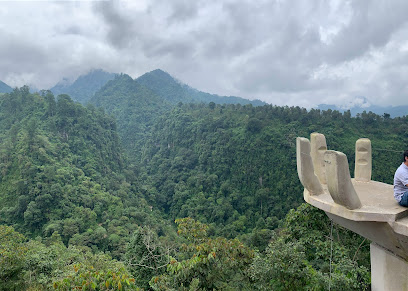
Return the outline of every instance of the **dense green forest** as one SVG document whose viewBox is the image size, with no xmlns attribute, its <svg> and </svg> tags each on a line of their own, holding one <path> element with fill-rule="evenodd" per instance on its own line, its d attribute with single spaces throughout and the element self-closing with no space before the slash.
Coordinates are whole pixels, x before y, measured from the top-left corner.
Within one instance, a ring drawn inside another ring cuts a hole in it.
<svg viewBox="0 0 408 291">
<path fill-rule="evenodd" d="M 205 223 L 216 224 L 216 233 L 228 237 L 235 237 L 240 234 L 247 233 L 258 224 L 266 225 L 273 230 L 289 210 L 299 205 L 302 200 L 302 187 L 297 178 L 296 167 L 295 138 L 299 136 L 309 136 L 311 132 L 317 131 L 326 135 L 328 147 L 346 153 L 350 160 L 350 171 L 354 172 L 354 153 L 355 141 L 360 137 L 369 137 L 373 142 L 373 179 L 392 184 L 393 173 L 400 162 L 400 155 L 385 149 L 403 149 L 407 143 L 405 118 L 390 120 L 366 112 L 357 118 L 352 118 L 346 114 L 342 115 L 337 112 L 321 112 L 314 110 L 309 111 L 299 108 L 287 108 L 270 106 L 254 107 L 250 105 L 242 106 L 238 105 L 188 104 L 174 109 L 155 124 L 152 135 L 144 149 L 143 162 L 156 192 L 156 203 L 173 218 L 191 216 Z"/>
<path fill-rule="evenodd" d="M 369 241 L 334 224 L 332 241 L 330 235 L 332 224 L 324 213 L 302 202 L 302 187 L 297 177 L 296 168 L 295 138 L 317 131 L 326 135 L 328 147 L 344 152 L 348 156 L 351 172 L 353 176 L 355 141 L 361 137 L 371 138 L 373 148 L 373 179 L 391 184 L 394 171 L 400 163 L 400 155 L 393 151 L 402 151 L 407 145 L 408 119 L 374 115 L 371 111 L 352 118 L 350 112 L 307 110 L 299 107 L 255 106 L 250 104 L 182 103 L 174 92 L 157 92 L 126 75 L 119 75 L 99 90 L 85 106 L 75 102 L 67 95 L 54 96 L 49 90 L 31 94 L 26 86 L 0 96 L 0 290 L 69 290 L 73 289 L 92 290 L 313 290 L 362 290 L 370 288 Z M 174 97 L 170 101 L 162 97 L 167 94 Z"/>
</svg>

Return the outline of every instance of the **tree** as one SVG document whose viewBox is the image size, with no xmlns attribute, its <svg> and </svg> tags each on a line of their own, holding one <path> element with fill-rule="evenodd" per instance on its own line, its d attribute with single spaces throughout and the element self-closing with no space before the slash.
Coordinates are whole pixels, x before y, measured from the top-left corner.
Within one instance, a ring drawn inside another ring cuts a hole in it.
<svg viewBox="0 0 408 291">
<path fill-rule="evenodd" d="M 24 267 L 25 257 L 26 251 L 27 253 L 27 248 L 24 243 L 26 239 L 23 235 L 17 232 L 11 227 L 3 225 L 0 225 L 0 290 L 14 290 L 21 289 L 23 285 L 22 276 L 22 271 Z"/>
<path fill-rule="evenodd" d="M 258 133 L 262 128 L 262 122 L 258 119 L 256 118 L 252 118 L 248 120 L 247 126 L 247 130 L 250 132 L 254 133 Z"/>
<path fill-rule="evenodd" d="M 54 282 L 53 285 L 54 289 L 63 291 L 68 290 L 124 290 L 141 290 L 136 287 L 134 279 L 130 277 L 124 267 L 119 264 L 113 269 L 103 270 L 99 270 L 88 264 L 75 264 L 73 267 L 73 273 L 62 280 Z"/>
<path fill-rule="evenodd" d="M 136 280 L 137 284 L 142 288 L 149 289 L 149 281 L 153 276 L 157 276 L 165 272 L 165 269 L 168 265 L 171 252 L 171 247 L 165 247 L 158 239 L 157 235 L 148 227 L 139 227 L 133 234 L 127 246 L 125 256 L 125 263 Z"/>
<path fill-rule="evenodd" d="M 274 237 L 268 247 L 265 255 L 258 255 L 253 262 L 251 268 L 251 277 L 259 289 L 270 290 L 327 290 L 330 285 L 333 290 L 368 290 L 370 285 L 369 260 L 367 253 L 358 259 L 359 245 L 365 242 L 361 237 L 339 226 L 334 226 L 332 239 L 330 235 L 330 222 L 324 212 L 308 204 L 304 203 L 295 210 L 291 210 L 287 215 L 284 221 L 283 227 Z"/>
<path fill-rule="evenodd" d="M 176 258 L 172 258 L 167 268 L 167 273 L 159 276 L 153 277 L 150 283 L 151 287 L 155 290 L 230 290 L 244 290 L 250 288 L 250 281 L 247 272 L 250 263 L 254 256 L 254 252 L 243 244 L 237 239 L 230 240 L 220 237 L 214 239 L 206 237 L 206 232 L 207 226 L 190 218 L 175 220 L 178 225 L 178 233 L 189 241 L 189 244 L 183 244 L 181 249 L 182 253 L 181 258 L 186 257 L 186 259 L 177 260 Z"/>
</svg>

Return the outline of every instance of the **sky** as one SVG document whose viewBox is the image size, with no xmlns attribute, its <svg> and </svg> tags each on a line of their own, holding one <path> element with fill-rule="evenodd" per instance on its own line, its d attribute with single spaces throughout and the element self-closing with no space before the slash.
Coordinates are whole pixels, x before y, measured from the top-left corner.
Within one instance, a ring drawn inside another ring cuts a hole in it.
<svg viewBox="0 0 408 291">
<path fill-rule="evenodd" d="M 408 1 L 379 0 L 375 1 L 315 0 L 306 1 L 298 0 L 144 0 L 122 1 L 0 1 L 0 80 L 13 87 L 26 84 L 41 89 L 48 89 L 64 78 L 73 80 L 93 69 L 102 69 L 109 72 L 128 74 L 134 78 L 155 69 L 162 69 L 184 83 L 203 91 L 216 94 L 238 96 L 249 99 L 259 99 L 271 104 L 311 108 L 324 103 L 347 107 L 363 102 L 364 98 L 372 105 L 388 106 L 408 105 Z"/>
</svg>

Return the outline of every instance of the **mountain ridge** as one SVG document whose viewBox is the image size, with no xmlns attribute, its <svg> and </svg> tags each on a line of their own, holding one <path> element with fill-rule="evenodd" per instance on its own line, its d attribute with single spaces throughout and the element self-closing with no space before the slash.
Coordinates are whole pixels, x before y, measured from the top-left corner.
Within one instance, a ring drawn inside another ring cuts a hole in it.
<svg viewBox="0 0 408 291">
<path fill-rule="evenodd" d="M 140 84 L 147 88 L 171 104 L 175 105 L 180 102 L 185 103 L 208 103 L 213 102 L 219 104 L 240 104 L 244 105 L 249 104 L 256 106 L 266 105 L 267 103 L 257 99 L 251 100 L 235 96 L 223 96 L 207 93 L 191 87 L 190 86 L 175 78 L 167 72 L 160 69 L 156 69 L 140 76 L 134 79 Z M 86 74 L 79 76 L 76 80 L 72 82 L 65 78 L 50 89 L 56 95 L 63 94 L 67 94 L 71 96 L 73 100 L 77 101 L 83 104 L 89 103 L 93 96 L 118 74 L 106 72 L 100 69 L 93 70 Z M 126 74 L 120 73 L 124 75 L 130 76 Z"/>
<path fill-rule="evenodd" d="M 103 71 L 102 69 L 96 69 L 91 71 L 84 75 L 80 75 L 75 81 L 71 83 L 70 81 L 65 78 L 50 89 L 51 93 L 52 91 L 54 95 L 66 94 L 70 95 L 72 99 L 81 103 L 85 104 L 91 99 L 95 92 L 105 85 L 108 81 L 113 79 L 116 74 Z"/>
<path fill-rule="evenodd" d="M 365 111 L 366 112 L 372 112 L 378 115 L 392 117 L 390 118 L 400 117 L 408 115 L 408 105 L 394 106 L 390 106 L 384 107 L 375 105 L 365 104 L 365 106 L 354 106 L 350 108 L 343 108 L 333 104 L 319 104 L 316 109 L 323 110 L 336 110 L 342 113 L 347 112 L 349 109 L 352 116 L 356 116 L 357 114 L 361 114 Z"/>
<path fill-rule="evenodd" d="M 243 105 L 250 104 L 257 106 L 266 105 L 267 103 L 257 99 L 251 100 L 235 96 L 219 96 L 221 95 L 207 93 L 191 87 L 190 86 L 175 78 L 168 73 L 160 69 L 157 69 L 144 74 L 136 79 L 144 85 L 160 96 L 166 98 L 169 102 L 174 104 L 180 102 L 191 103 L 203 102 L 206 103 L 213 102 L 219 104 L 235 104 L 239 103 Z M 159 82 L 164 80 L 164 84 Z M 172 91 L 168 91 L 172 89 Z"/>
<path fill-rule="evenodd" d="M 128 150 L 130 156 L 140 157 L 140 152 L 141 142 L 145 137 L 145 135 L 149 132 L 155 118 L 171 108 L 172 105 L 139 82 L 133 79 L 128 74 L 121 74 L 116 76 L 113 80 L 108 81 L 102 88 L 95 93 L 93 97 L 89 100 L 89 104 L 103 108 L 104 111 L 112 115 L 116 118 L 118 131 L 124 145 Z"/>
<path fill-rule="evenodd" d="M 0 82 L 0 93 L 9 93 L 13 91 L 13 88 L 8 85 L 5 83 L 1 81 Z"/>
</svg>

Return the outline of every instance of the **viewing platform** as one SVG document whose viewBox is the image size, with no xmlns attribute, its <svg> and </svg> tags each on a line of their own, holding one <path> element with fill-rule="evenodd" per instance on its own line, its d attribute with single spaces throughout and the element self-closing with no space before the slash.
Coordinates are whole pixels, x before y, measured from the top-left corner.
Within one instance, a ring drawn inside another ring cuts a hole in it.
<svg viewBox="0 0 408 291">
<path fill-rule="evenodd" d="M 371 156 L 371 140 L 363 138 L 356 141 L 355 178 L 351 179 L 347 158 L 345 154 L 327 149 L 325 136 L 318 133 L 312 133 L 310 139 L 297 137 L 297 166 L 299 178 L 304 188 L 304 198 L 306 202 L 324 211 L 335 222 L 363 236 L 372 241 L 370 248 L 371 256 L 372 290 L 408 290 L 408 208 L 400 206 L 394 198 L 393 185 L 383 183 L 371 180 L 372 163 Z"/>
</svg>

